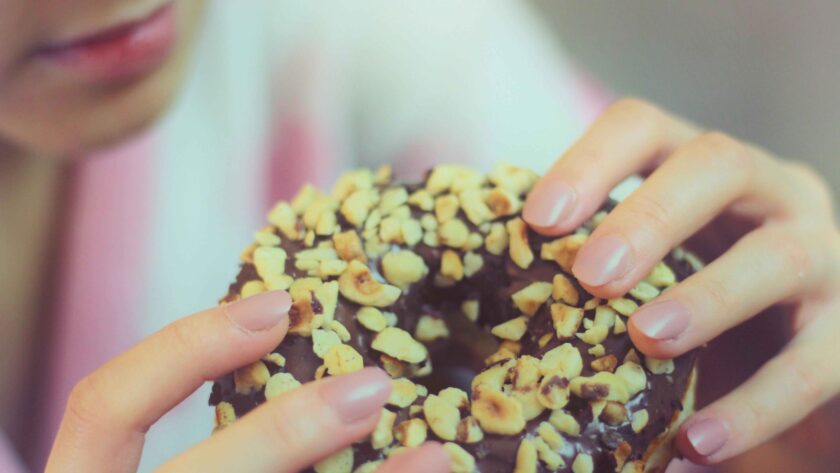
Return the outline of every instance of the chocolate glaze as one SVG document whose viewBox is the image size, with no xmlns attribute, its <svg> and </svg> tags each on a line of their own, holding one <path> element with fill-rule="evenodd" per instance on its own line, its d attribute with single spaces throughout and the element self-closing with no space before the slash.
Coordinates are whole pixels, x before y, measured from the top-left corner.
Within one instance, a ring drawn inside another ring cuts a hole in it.
<svg viewBox="0 0 840 473">
<path fill-rule="evenodd" d="M 421 315 L 435 315 L 445 320 L 452 334 L 449 338 L 428 344 L 433 370 L 433 375 L 413 381 L 426 385 L 432 394 L 447 386 L 459 387 L 469 393 L 472 376 L 486 368 L 482 360 L 496 349 L 497 341 L 489 333 L 489 328 L 519 315 L 511 302 L 511 294 L 535 281 L 551 281 L 554 275 L 562 271 L 556 263 L 539 259 L 541 244 L 553 240 L 529 231 L 529 244 L 537 257 L 527 270 L 522 270 L 511 261 L 506 252 L 500 256 L 491 255 L 483 247 L 477 251 L 484 259 L 484 266 L 478 273 L 449 288 L 434 287 L 432 279 L 439 269 L 442 249 L 419 244 L 412 249 L 424 258 L 429 269 L 429 276 L 407 289 L 392 307 L 386 308 L 398 315 L 398 325 L 412 334 Z M 629 460 L 640 459 L 652 441 L 669 426 L 683 399 L 696 355 L 693 351 L 673 360 L 676 369 L 670 375 L 657 375 L 647 371 L 647 388 L 626 403 L 628 414 L 646 408 L 650 417 L 647 426 L 638 434 L 633 432 L 629 421 L 614 426 L 593 418 L 589 404 L 575 396 L 564 409 L 578 419 L 582 433 L 576 438 L 564 434 L 565 445 L 561 454 L 567 466 L 556 471 L 571 471 L 572 462 L 578 453 L 591 454 L 597 472 L 611 472 L 615 470 L 614 450 L 623 442 L 628 442 L 632 449 Z M 540 422 L 548 419 L 550 411 L 546 410 L 537 418 L 530 421 L 523 432 L 515 436 L 485 434 L 484 441 L 471 445 L 461 445 L 475 457 L 478 472 L 486 473 L 507 473 L 513 471 L 517 450 L 523 437 L 535 432 Z M 323 362 L 313 353 L 311 338 L 290 335 L 274 350 L 287 358 L 285 369 L 267 362 L 270 372 L 287 371 L 302 383 L 313 380 L 315 371 Z M 582 376 L 594 375 L 589 363 L 596 358 L 586 352 L 591 346 L 576 338 L 560 341 L 555 337 L 542 349 L 537 342 L 543 334 L 553 331 L 549 307 L 545 303 L 530 321 L 528 331 L 522 339 L 522 355 L 539 356 L 564 342 L 573 343 L 584 359 Z M 360 326 L 354 319 L 359 305 L 340 297 L 335 316 L 351 333 L 350 344 L 362 355 L 366 366 L 381 366 L 379 353 L 370 347 L 373 333 Z M 232 404 L 238 419 L 265 400 L 262 389 L 247 395 L 236 393 L 232 373 L 215 380 L 209 402 L 211 406 L 226 401 Z M 617 335 L 611 333 L 602 343 L 608 353 L 621 359 L 633 346 L 626 333 Z M 246 282 L 259 278 L 253 265 L 244 263 L 235 281 L 230 287 L 227 298 L 235 297 Z M 383 458 L 382 451 L 373 449 L 367 440 L 355 445 L 354 465 Z M 282 247 L 290 254 L 285 272 L 296 278 L 307 275 L 295 268 L 293 255 L 304 248 L 303 243 L 283 239 Z M 461 314 L 460 303 L 469 299 L 480 299 L 480 315 L 475 325 Z M 693 272 L 690 265 L 669 255 L 665 260 L 680 281 Z M 581 294 L 580 307 L 592 297 L 581 288 L 570 274 L 566 274 Z M 398 414 L 396 424 L 409 417 L 408 410 L 387 406 Z M 370 268 L 378 275 L 380 260 L 369 261 Z M 538 471 L 547 472 L 545 464 L 539 461 Z M 615 204 L 609 201 L 603 208 L 609 211 Z M 429 430 L 429 440 L 440 440 Z M 351 228 L 346 222 L 341 222 L 342 228 Z M 585 312 L 590 319 L 594 310 Z M 423 405 L 421 397 L 414 404 Z"/>
</svg>

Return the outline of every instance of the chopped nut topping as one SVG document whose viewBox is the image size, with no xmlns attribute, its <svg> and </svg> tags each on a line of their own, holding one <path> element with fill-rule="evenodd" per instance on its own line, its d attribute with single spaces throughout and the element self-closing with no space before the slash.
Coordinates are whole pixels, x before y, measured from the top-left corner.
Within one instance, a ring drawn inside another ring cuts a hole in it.
<svg viewBox="0 0 840 473">
<path fill-rule="evenodd" d="M 421 445 L 427 438 L 427 423 L 421 419 L 414 418 L 401 422 L 396 428 L 395 434 L 398 441 L 405 447 L 416 447 Z"/>
<path fill-rule="evenodd" d="M 338 180 L 333 189 L 333 196 L 340 200 L 346 198 L 357 190 L 372 189 L 374 182 L 374 177 L 373 172 L 369 169 L 357 169 L 343 174 Z"/>
<path fill-rule="evenodd" d="M 530 265 L 534 258 L 528 242 L 528 231 L 527 226 L 521 218 L 517 217 L 508 221 L 506 227 L 510 239 L 509 246 L 509 251 L 511 259 L 522 269 L 527 269 Z"/>
<path fill-rule="evenodd" d="M 527 329 L 528 318 L 524 316 L 520 316 L 498 325 L 492 328 L 491 333 L 496 336 L 503 339 L 516 341 L 521 339 Z"/>
<path fill-rule="evenodd" d="M 393 426 L 397 416 L 396 413 L 389 411 L 388 409 L 382 408 L 379 420 L 371 436 L 371 442 L 374 449 L 381 449 L 390 445 L 393 441 Z"/>
<path fill-rule="evenodd" d="M 647 377 L 642 367 L 636 363 L 627 361 L 615 370 L 615 374 L 623 380 L 628 391 L 629 396 L 632 397 L 643 390 L 644 390 L 647 385 Z"/>
<path fill-rule="evenodd" d="M 354 461 L 353 456 L 353 447 L 348 447 L 328 457 L 313 466 L 316 473 L 351 473 Z"/>
<path fill-rule="evenodd" d="M 418 396 L 416 386 L 413 382 L 406 378 L 392 379 L 392 390 L 387 403 L 393 405 L 404 408 L 412 404 Z"/>
<path fill-rule="evenodd" d="M 234 375 L 235 389 L 238 394 L 248 394 L 262 388 L 270 378 L 270 374 L 268 369 L 262 361 L 257 361 L 234 371 Z"/>
<path fill-rule="evenodd" d="M 537 469 L 537 451 L 532 441 L 525 437 L 520 443 L 517 453 L 514 473 L 536 473 Z"/>
<path fill-rule="evenodd" d="M 498 256 L 504 253 L 505 250 L 508 246 L 508 235 L 505 226 L 499 222 L 495 222 L 490 227 L 490 229 L 485 239 L 485 246 L 488 252 Z"/>
<path fill-rule="evenodd" d="M 632 362 L 638 365 L 642 365 L 642 363 L 641 359 L 635 349 L 631 348 L 630 348 L 625 356 L 623 360 L 625 362 Z"/>
<path fill-rule="evenodd" d="M 320 261 L 319 267 L 317 272 L 319 276 L 324 277 L 337 276 L 341 274 L 346 269 L 348 265 L 345 261 L 339 260 L 328 260 L 324 261 Z"/>
<path fill-rule="evenodd" d="M 510 371 L 516 363 L 511 359 L 497 365 L 492 366 L 481 372 L 473 378 L 471 385 L 474 399 L 477 395 L 485 390 L 491 390 L 500 391 L 507 378 Z"/>
<path fill-rule="evenodd" d="M 402 220 L 401 225 L 402 240 L 409 246 L 413 246 L 420 242 L 423 238 L 423 229 L 419 221 L 415 219 L 405 219 L 407 220 Z"/>
<path fill-rule="evenodd" d="M 325 326 L 330 330 L 336 334 L 337 334 L 341 341 L 346 343 L 351 339 L 351 335 L 345 326 L 337 320 L 332 320 L 325 322 Z"/>
<path fill-rule="evenodd" d="M 636 460 L 625 464 L 623 468 L 621 469 L 621 473 L 643 473 L 645 468 L 644 461 L 640 460 Z"/>
<path fill-rule="evenodd" d="M 448 338 L 450 334 L 448 327 L 443 319 L 427 315 L 422 315 L 419 320 L 415 332 L 415 338 L 422 342 L 431 342 L 440 338 Z"/>
<path fill-rule="evenodd" d="M 588 349 L 587 352 L 591 355 L 598 357 L 602 357 L 606 354 L 606 350 L 604 346 L 601 344 L 596 344 Z"/>
<path fill-rule="evenodd" d="M 459 281 L 463 278 L 464 270 L 461 260 L 458 254 L 452 250 L 446 250 L 442 253 L 440 272 L 442 276 L 454 281 Z"/>
<path fill-rule="evenodd" d="M 643 409 L 633 413 L 631 418 L 631 422 L 632 430 L 636 433 L 641 432 L 646 426 L 649 420 L 649 415 L 647 409 Z"/>
<path fill-rule="evenodd" d="M 420 219 L 420 223 L 421 227 L 425 230 L 433 231 L 437 229 L 438 223 L 435 217 L 431 214 L 424 214 Z"/>
<path fill-rule="evenodd" d="M 433 432 L 440 438 L 444 440 L 455 440 L 457 427 L 460 420 L 460 414 L 457 408 L 445 400 L 435 395 L 428 395 L 423 404 L 423 411 L 426 421 Z"/>
<path fill-rule="evenodd" d="M 410 363 L 420 363 L 427 359 L 428 355 L 428 351 L 424 345 L 416 341 L 408 332 L 396 327 L 386 327 L 374 337 L 371 345 L 373 349 L 384 353 L 396 359 Z"/>
<path fill-rule="evenodd" d="M 377 194 L 373 191 L 361 189 L 354 192 L 341 203 L 340 212 L 349 223 L 359 229 L 364 223 L 373 206 L 377 203 Z"/>
<path fill-rule="evenodd" d="M 570 280 L 565 276 L 561 274 L 556 274 L 553 279 L 552 292 L 552 298 L 556 301 L 565 303 L 569 305 L 576 306 L 579 302 L 579 294 Z"/>
<path fill-rule="evenodd" d="M 281 201 L 276 204 L 269 213 L 267 218 L 269 222 L 278 227 L 283 235 L 287 238 L 294 241 L 302 239 L 303 234 L 302 229 L 298 225 L 298 220 L 295 212 L 288 203 Z"/>
<path fill-rule="evenodd" d="M 338 301 L 339 285 L 338 281 L 330 281 L 319 285 L 313 292 L 313 296 L 320 304 L 322 308 L 321 312 L 327 322 L 333 320 Z"/>
<path fill-rule="evenodd" d="M 479 225 L 495 218 L 494 212 L 486 205 L 482 195 L 482 190 L 477 188 L 464 190 L 459 196 L 460 203 L 469 221 L 475 225 Z"/>
<path fill-rule="evenodd" d="M 548 409 L 555 410 L 564 407 L 568 403 L 570 394 L 569 384 L 569 380 L 562 371 L 557 373 L 546 375 L 542 380 L 539 386 L 538 395 L 538 399 L 541 405 Z"/>
<path fill-rule="evenodd" d="M 538 175 L 530 170 L 507 164 L 502 163 L 495 166 L 493 170 L 488 175 L 488 179 L 497 186 L 510 191 L 517 195 L 521 195 L 531 189 L 538 179 Z"/>
<path fill-rule="evenodd" d="M 605 326 L 609 328 L 613 327 L 617 318 L 616 314 L 614 310 L 607 306 L 598 306 L 595 310 L 594 325 L 601 325 Z"/>
<path fill-rule="evenodd" d="M 574 234 L 553 241 L 549 243 L 543 243 L 541 250 L 541 258 L 545 260 L 554 260 L 565 272 L 570 272 L 579 249 L 580 249 L 588 236 L 580 234 Z"/>
<path fill-rule="evenodd" d="M 382 284 L 375 280 L 366 266 L 355 260 L 350 262 L 347 269 L 339 278 L 339 289 L 342 295 L 348 299 L 359 304 L 380 307 L 384 307 L 393 304 L 399 297 L 401 292 L 400 289 L 394 286 Z"/>
<path fill-rule="evenodd" d="M 276 247 L 259 247 L 254 250 L 253 257 L 254 264 L 258 274 L 269 290 L 279 289 L 286 281 L 285 272 L 285 266 L 287 254 L 282 248 Z"/>
<path fill-rule="evenodd" d="M 538 344 L 539 348 L 543 348 L 553 339 L 554 335 L 554 334 L 549 332 L 540 337 L 539 341 L 538 339 Z"/>
<path fill-rule="evenodd" d="M 456 434 L 456 440 L 459 442 L 469 444 L 480 442 L 484 437 L 484 435 L 477 420 L 471 416 L 467 416 L 459 422 Z"/>
<path fill-rule="evenodd" d="M 519 212 L 522 207 L 522 203 L 518 196 L 507 189 L 497 187 L 488 191 L 485 197 L 485 201 L 490 210 L 495 217 L 511 216 Z"/>
<path fill-rule="evenodd" d="M 553 288 L 552 284 L 547 282 L 534 282 L 513 294 L 512 298 L 514 305 L 526 315 L 533 316 L 538 310 L 548 299 L 552 292 Z"/>
<path fill-rule="evenodd" d="M 629 395 L 623 379 L 619 376 L 613 373 L 607 372 L 600 372 L 590 377 L 580 376 L 572 379 L 570 383 L 570 390 L 577 396 L 586 400 L 600 400 L 617 401 L 625 404 L 629 399 Z"/>
<path fill-rule="evenodd" d="M 477 321 L 479 313 L 479 301 L 475 300 L 466 300 L 461 304 L 461 309 L 467 319 L 473 322 Z"/>
<path fill-rule="evenodd" d="M 558 409 L 553 411 L 549 419 L 549 421 L 558 431 L 574 437 L 580 435 L 580 425 L 574 417 L 562 410 Z"/>
<path fill-rule="evenodd" d="M 477 419 L 482 429 L 486 432 L 507 435 L 515 435 L 523 430 L 526 423 L 521 404 L 515 400 L 505 395 L 501 392 L 490 389 L 480 390 L 480 396 L 471 403 L 471 415 Z"/>
<path fill-rule="evenodd" d="M 627 460 L 632 452 L 632 446 L 627 442 L 622 442 L 618 447 L 613 453 L 614 458 L 616 463 L 616 471 L 621 471 Z"/>
<path fill-rule="evenodd" d="M 453 387 L 443 388 L 438 394 L 438 397 L 458 409 L 464 410 L 469 407 L 469 402 L 467 393 L 460 389 Z"/>
<path fill-rule="evenodd" d="M 465 276 L 470 277 L 482 269 L 484 263 L 483 258 L 480 254 L 474 253 L 470 251 L 465 254 L 463 259 L 464 267 L 464 272 Z"/>
<path fill-rule="evenodd" d="M 393 178 L 393 173 L 391 164 L 384 164 L 377 169 L 374 176 L 374 183 L 378 185 L 385 185 L 391 182 Z"/>
<path fill-rule="evenodd" d="M 384 354 L 380 356 L 380 361 L 384 370 L 393 378 L 398 378 L 412 374 L 408 364 Z"/>
<path fill-rule="evenodd" d="M 280 237 L 275 234 L 274 228 L 272 225 L 268 225 L 255 233 L 254 238 L 258 246 L 278 246 L 282 243 Z"/>
<path fill-rule="evenodd" d="M 551 305 L 551 314 L 556 334 L 559 339 L 563 340 L 573 338 L 583 319 L 583 310 L 579 308 L 575 308 L 561 303 L 556 303 Z"/>
<path fill-rule="evenodd" d="M 318 357 L 322 359 L 326 356 L 327 353 L 333 346 L 341 344 L 342 342 L 338 335 L 331 331 L 320 329 L 312 330 L 313 350 Z"/>
<path fill-rule="evenodd" d="M 262 360 L 268 362 L 272 363 L 281 368 L 285 366 L 286 360 L 284 356 L 278 353 L 270 353 L 263 357 Z"/>
<path fill-rule="evenodd" d="M 385 462 L 382 460 L 372 461 L 366 462 L 357 467 L 352 473 L 373 473 Z"/>
<path fill-rule="evenodd" d="M 450 457 L 450 469 L 451 473 L 472 473 L 475 469 L 475 460 L 473 456 L 457 444 L 450 442 L 446 442 L 443 446 L 444 449 Z"/>
<path fill-rule="evenodd" d="M 338 344 L 330 348 L 324 356 L 324 361 L 327 371 L 330 375 L 336 375 L 352 373 L 363 369 L 363 360 L 360 354 L 354 348 L 349 345 L 343 344 Z"/>
<path fill-rule="evenodd" d="M 396 187 L 394 188 L 389 188 L 382 193 L 379 205 L 379 209 L 382 215 L 389 215 L 394 210 L 408 202 L 408 193 L 404 187 Z"/>
<path fill-rule="evenodd" d="M 408 199 L 408 203 L 426 212 L 431 211 L 434 207 L 434 199 L 430 193 L 423 189 L 421 189 L 411 194 Z"/>
<path fill-rule="evenodd" d="M 380 223 L 379 232 L 380 241 L 387 243 L 398 243 L 396 244 L 404 243 L 402 232 L 401 220 L 392 216 L 384 218 Z"/>
<path fill-rule="evenodd" d="M 460 203 L 457 196 L 449 194 L 435 198 L 435 215 L 439 223 L 443 223 L 455 218 L 460 207 Z"/>
<path fill-rule="evenodd" d="M 422 257 L 409 250 L 400 250 L 398 251 L 385 254 L 382 259 L 382 270 L 387 281 L 401 289 L 405 289 L 410 285 L 420 280 L 427 275 L 428 269 Z"/>
<path fill-rule="evenodd" d="M 294 378 L 294 376 L 289 373 L 279 372 L 270 377 L 266 383 L 264 393 L 267 400 L 278 396 L 297 387 L 301 386 L 301 383 Z"/>
<path fill-rule="evenodd" d="M 606 338 L 609 333 L 609 328 L 603 325 L 594 325 L 583 333 L 578 335 L 578 339 L 579 338 L 586 343 L 592 345 L 596 345 L 601 343 Z"/>
<path fill-rule="evenodd" d="M 674 364 L 672 359 L 658 359 L 647 356 L 645 358 L 645 365 L 649 371 L 654 374 L 671 374 L 674 370 Z"/>
<path fill-rule="evenodd" d="M 265 285 L 262 281 L 258 280 L 253 280 L 245 283 L 242 287 L 240 291 L 240 295 L 242 299 L 244 299 L 252 296 L 266 291 Z"/>
<path fill-rule="evenodd" d="M 441 243 L 452 248 L 462 248 L 466 243 L 469 235 L 469 231 L 465 223 L 461 220 L 457 218 L 453 218 L 442 223 L 438 229 L 438 236 L 440 243 Z"/>
<path fill-rule="evenodd" d="M 631 295 L 644 303 L 649 302 L 658 296 L 660 292 L 657 288 L 650 284 L 644 281 L 640 281 L 635 287 L 630 290 Z"/>
<path fill-rule="evenodd" d="M 572 379 L 580 375 L 583 366 L 583 362 L 579 350 L 569 343 L 565 343 L 550 350 L 543 355 L 540 364 L 540 370 L 543 375 L 560 372 L 564 373 L 566 378 Z"/>
<path fill-rule="evenodd" d="M 624 298 L 620 298 L 618 299 L 612 299 L 608 301 L 608 305 L 621 315 L 629 317 L 631 315 L 638 309 L 638 304 L 630 299 Z"/>
<path fill-rule="evenodd" d="M 540 460 L 550 469 L 555 470 L 562 467 L 565 467 L 565 463 L 562 457 L 550 447 L 548 443 L 541 437 L 538 437 L 533 439 L 534 444 L 538 453 Z"/>
<path fill-rule="evenodd" d="M 594 469 L 593 459 L 589 454 L 583 453 L 579 453 L 575 458 L 572 465 L 572 473 L 593 473 Z"/>
<path fill-rule="evenodd" d="M 557 451 L 561 450 L 565 442 L 563 438 L 557 430 L 551 423 L 543 421 L 539 425 L 537 431 L 541 439 L 552 449 Z"/>
<path fill-rule="evenodd" d="M 235 411 L 231 403 L 222 401 L 215 408 L 214 432 L 222 429 L 233 423 L 236 419 Z"/>
<path fill-rule="evenodd" d="M 522 391 L 529 391 L 535 389 L 538 385 L 541 374 L 539 368 L 540 364 L 540 360 L 532 356 L 526 355 L 516 360 L 516 362 L 511 372 L 511 381 L 515 390 Z"/>
<path fill-rule="evenodd" d="M 610 425 L 619 425 L 627 420 L 627 411 L 623 404 L 613 401 L 606 401 L 604 407 L 599 416 L 601 420 Z"/>
<path fill-rule="evenodd" d="M 337 233 L 332 237 L 335 249 L 338 255 L 342 260 L 347 261 L 358 260 L 363 263 L 367 262 L 367 258 L 364 251 L 361 240 L 355 230 L 348 230 L 348 231 Z"/>
<path fill-rule="evenodd" d="M 606 371 L 613 372 L 616 368 L 618 364 L 618 360 L 616 356 L 612 354 L 607 355 L 599 357 L 591 362 L 591 367 L 595 372 Z"/>
<path fill-rule="evenodd" d="M 379 309 L 372 307 L 363 307 L 356 313 L 356 319 L 362 326 L 371 331 L 378 332 L 384 329 L 387 325 L 385 317 Z"/>
<path fill-rule="evenodd" d="M 676 284 L 676 276 L 668 265 L 663 262 L 659 262 L 651 271 L 645 279 L 646 282 L 658 288 L 663 288 L 672 286 Z"/>
<path fill-rule="evenodd" d="M 627 328 L 625 322 L 619 318 L 616 318 L 613 333 L 617 335 L 622 334 L 627 332 Z"/>
</svg>

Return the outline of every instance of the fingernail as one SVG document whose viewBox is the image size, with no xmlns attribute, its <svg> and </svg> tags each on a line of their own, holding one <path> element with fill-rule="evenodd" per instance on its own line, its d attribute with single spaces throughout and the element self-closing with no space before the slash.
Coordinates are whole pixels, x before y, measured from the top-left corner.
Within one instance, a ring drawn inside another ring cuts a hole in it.
<svg viewBox="0 0 840 473">
<path fill-rule="evenodd" d="M 687 329 L 690 322 L 690 315 L 687 308 L 682 304 L 675 300 L 667 300 L 646 305 L 642 307 L 632 315 L 630 322 L 641 332 L 648 337 L 657 340 L 669 340 L 674 339 Z"/>
<path fill-rule="evenodd" d="M 528 224 L 540 227 L 552 227 L 562 222 L 572 212 L 576 199 L 576 193 L 572 187 L 562 182 L 551 182 L 539 187 L 529 196 L 523 210 L 523 218 Z"/>
<path fill-rule="evenodd" d="M 257 331 L 266 330 L 275 326 L 286 318 L 291 307 L 292 302 L 288 293 L 284 291 L 271 291 L 254 295 L 225 306 L 225 313 L 232 322 L 247 331 Z"/>
<path fill-rule="evenodd" d="M 615 235 L 607 235 L 588 240 L 578 253 L 572 270 L 575 276 L 586 284 L 593 286 L 602 286 L 619 278 L 628 272 L 631 266 L 631 256 L 630 247 L 622 237 Z"/>
<path fill-rule="evenodd" d="M 368 417 L 380 411 L 391 393 L 391 379 L 385 372 L 377 368 L 366 368 L 355 373 L 333 377 L 323 386 L 321 391 L 324 398 L 335 410 L 344 422 L 354 422 Z"/>
<path fill-rule="evenodd" d="M 720 450 L 724 446 L 728 439 L 729 435 L 729 428 L 721 421 L 714 418 L 707 418 L 691 424 L 686 431 L 686 436 L 695 451 L 702 456 L 709 456 Z"/>
</svg>

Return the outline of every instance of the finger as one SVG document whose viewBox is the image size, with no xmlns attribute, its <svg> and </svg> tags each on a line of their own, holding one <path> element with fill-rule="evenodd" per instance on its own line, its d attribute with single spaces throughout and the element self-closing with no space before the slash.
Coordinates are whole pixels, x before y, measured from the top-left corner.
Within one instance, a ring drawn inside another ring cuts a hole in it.
<svg viewBox="0 0 840 473">
<path fill-rule="evenodd" d="M 819 256 L 817 249 L 823 247 L 818 241 L 820 237 L 787 225 L 768 225 L 748 234 L 740 240 L 726 253 L 702 270 L 667 291 L 650 303 L 639 308 L 629 319 L 628 328 L 633 343 L 645 354 L 658 358 L 672 358 L 704 343 L 775 303 L 787 299 L 820 282 L 825 271 L 825 264 Z"/>
<path fill-rule="evenodd" d="M 623 295 L 648 274 L 652 267 L 674 247 L 708 224 L 713 218 L 737 202 L 742 212 L 749 212 L 748 217 L 762 220 L 787 213 L 801 198 L 789 175 L 779 161 L 753 148 L 717 132 L 702 134 L 679 149 L 634 192 L 614 209 L 594 231 L 578 253 L 573 269 L 575 275 L 591 294 L 608 298 Z"/>
<path fill-rule="evenodd" d="M 206 473 L 235 471 L 246 473 L 267 472 L 278 473 L 295 472 L 313 464 L 365 437 L 374 429 L 391 389 L 391 378 L 379 368 L 367 368 L 355 373 L 322 379 L 286 393 L 262 405 L 241 419 L 165 465 L 161 472 L 201 471 Z"/>
<path fill-rule="evenodd" d="M 72 391 L 46 471 L 134 471 L 138 462 L 144 434 L 154 422 L 194 391 L 206 380 L 211 380 L 259 358 L 272 350 L 285 335 L 288 324 L 287 313 L 292 303 L 288 295 L 283 290 L 256 295 L 238 302 L 211 309 L 177 321 L 139 343 L 128 351 L 110 361 L 82 380 Z"/>
<path fill-rule="evenodd" d="M 560 158 L 530 192 L 523 210 L 523 219 L 539 232 L 548 235 L 556 235 L 574 230 L 599 208 L 612 188 L 626 177 L 638 171 L 660 156 L 665 156 L 698 133 L 693 126 L 672 117 L 653 106 L 635 99 L 624 99 L 613 104 L 569 150 Z"/>
<path fill-rule="evenodd" d="M 840 325 L 835 313 L 826 313 L 814 318 L 813 322 L 803 329 L 785 350 L 765 365 L 742 386 L 694 415 L 682 426 L 677 436 L 677 444 L 684 455 L 693 462 L 704 464 L 716 463 L 732 457 L 762 443 L 803 419 L 806 415 L 840 392 L 840 374 L 836 369 L 836 359 L 833 355 L 840 341 Z"/>
<path fill-rule="evenodd" d="M 450 459 L 441 445 L 435 442 L 428 442 L 419 447 L 410 449 L 402 453 L 397 454 L 384 462 L 380 468 L 376 470 L 376 473 L 446 473 L 450 471 Z"/>
</svg>

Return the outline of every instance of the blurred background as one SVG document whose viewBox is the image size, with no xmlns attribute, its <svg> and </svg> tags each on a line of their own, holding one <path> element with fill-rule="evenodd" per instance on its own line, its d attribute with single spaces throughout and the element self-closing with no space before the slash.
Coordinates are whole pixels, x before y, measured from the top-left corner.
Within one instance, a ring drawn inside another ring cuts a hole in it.
<svg viewBox="0 0 840 473">
<path fill-rule="evenodd" d="M 618 95 L 630 94 L 645 97 L 680 115 L 690 118 L 707 127 L 722 130 L 759 144 L 777 154 L 808 161 L 829 179 L 835 189 L 840 188 L 840 167 L 837 163 L 840 146 L 840 36 L 837 31 L 840 14 L 840 2 L 833 0 L 813 0 L 793 3 L 785 0 L 711 0 L 700 2 L 675 2 L 632 0 L 606 2 L 533 0 L 538 11 L 568 52 L 604 84 Z"/>
</svg>

